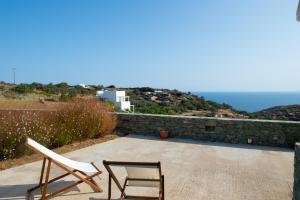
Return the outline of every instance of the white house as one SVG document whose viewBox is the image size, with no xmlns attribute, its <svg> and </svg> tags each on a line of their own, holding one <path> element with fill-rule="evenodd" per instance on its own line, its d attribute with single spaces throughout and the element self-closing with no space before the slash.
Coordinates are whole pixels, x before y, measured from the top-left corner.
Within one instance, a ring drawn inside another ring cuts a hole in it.
<svg viewBox="0 0 300 200">
<path fill-rule="evenodd" d="M 90 87 L 84 84 L 79 84 L 79 86 L 81 86 L 83 88 L 89 89 Z"/>
<path fill-rule="evenodd" d="M 134 111 L 134 105 L 131 105 L 130 101 L 129 100 L 130 97 L 126 95 L 125 91 L 113 91 L 104 90 L 100 91 L 97 91 L 96 96 L 96 97 L 106 99 L 111 101 L 115 103 L 121 110 L 126 111 Z"/>
</svg>

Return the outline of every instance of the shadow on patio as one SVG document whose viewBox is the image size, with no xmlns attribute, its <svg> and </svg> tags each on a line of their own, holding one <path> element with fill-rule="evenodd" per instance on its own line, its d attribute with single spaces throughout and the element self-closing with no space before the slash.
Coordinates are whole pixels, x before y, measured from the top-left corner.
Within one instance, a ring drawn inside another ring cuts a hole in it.
<svg viewBox="0 0 300 200">
<path fill-rule="evenodd" d="M 0 188 L 0 200 L 16 199 L 27 199 L 27 191 L 28 189 L 33 187 L 37 185 L 35 184 L 22 184 L 20 185 L 1 185 Z M 75 183 L 75 181 L 60 181 L 53 183 L 49 184 L 49 190 L 50 192 L 55 190 L 61 187 L 65 186 L 69 184 Z M 65 195 L 66 193 L 71 191 L 75 191 L 79 192 L 80 191 L 78 187 L 74 187 L 69 190 L 61 194 L 61 195 Z M 33 192 L 34 195 L 39 196 L 40 196 L 39 190 L 37 190 L 34 194 Z"/>
</svg>

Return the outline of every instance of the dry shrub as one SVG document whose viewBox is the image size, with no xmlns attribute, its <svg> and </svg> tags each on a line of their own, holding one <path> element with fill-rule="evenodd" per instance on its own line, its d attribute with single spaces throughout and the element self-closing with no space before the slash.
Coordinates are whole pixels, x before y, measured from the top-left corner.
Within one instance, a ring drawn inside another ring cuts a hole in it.
<svg viewBox="0 0 300 200">
<path fill-rule="evenodd" d="M 112 109 L 103 103 L 93 99 L 87 100 L 80 99 L 69 103 L 60 105 L 57 109 L 56 116 L 53 123 L 55 125 L 56 133 L 53 142 L 53 144 L 55 147 L 71 143 L 74 141 L 80 140 L 88 138 L 93 138 L 98 137 L 104 134 L 111 133 L 116 125 L 116 119 L 112 113 Z"/>
<path fill-rule="evenodd" d="M 0 111 L 0 160 L 3 160 L 18 157 L 24 154 L 28 153 L 28 151 L 23 144 L 25 140 L 25 136 L 28 136 L 34 138 L 41 143 L 49 147 L 51 140 L 51 138 L 53 131 L 51 124 L 48 123 L 50 118 L 55 115 L 53 112 L 41 111 L 27 111 L 13 110 L 11 111 L 7 110 L 5 111 Z"/>
<path fill-rule="evenodd" d="M 24 146 L 25 137 L 29 136 L 48 147 L 51 148 L 59 146 L 88 138 L 95 138 L 107 133 L 111 133 L 114 129 L 116 125 L 116 118 L 112 112 L 111 108 L 101 102 L 94 100 L 75 100 L 74 102 L 66 103 L 57 106 L 55 111 L 11 110 L 4 110 L 0 111 L 0 160 L 4 160 L 21 156 L 29 153 L 28 149 Z"/>
</svg>

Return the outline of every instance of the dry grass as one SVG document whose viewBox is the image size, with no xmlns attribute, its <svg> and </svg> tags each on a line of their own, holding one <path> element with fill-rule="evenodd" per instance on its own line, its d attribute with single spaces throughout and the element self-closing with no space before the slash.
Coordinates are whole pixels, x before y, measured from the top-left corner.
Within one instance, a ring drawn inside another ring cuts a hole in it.
<svg viewBox="0 0 300 200">
<path fill-rule="evenodd" d="M 12 109 L 0 110 L 0 160 L 13 159 L 31 153 L 24 145 L 26 136 L 30 137 L 50 148 L 55 148 L 78 141 L 100 137 L 104 135 L 112 133 L 116 125 L 116 118 L 112 113 L 112 109 L 103 103 L 96 100 L 88 99 L 81 99 L 70 102 L 57 104 L 52 107 L 52 111 L 36 109 L 36 104 L 21 104 L 19 109 Z M 11 105 L 16 105 L 14 101 Z"/>
<path fill-rule="evenodd" d="M 68 104 L 65 102 L 53 102 L 47 101 L 43 103 L 41 103 L 37 100 L 33 101 L 31 100 L 27 100 L 8 99 L 4 100 L 0 100 L 0 110 L 54 110 L 59 106 L 64 104 Z"/>
<path fill-rule="evenodd" d="M 61 104 L 57 109 L 55 113 L 54 121 L 52 123 L 56 133 L 52 141 L 52 146 L 57 147 L 65 144 L 69 144 L 74 141 L 81 140 L 88 138 L 95 138 L 105 134 L 111 133 L 116 126 L 116 117 L 112 113 L 112 109 L 104 104 L 96 100 L 84 100 L 80 99 L 66 104 Z"/>
<path fill-rule="evenodd" d="M 65 145 L 61 147 L 54 149 L 55 152 L 61 154 L 73 151 L 79 149 L 87 147 L 92 145 L 101 143 L 118 138 L 118 136 L 114 134 L 110 134 L 96 139 L 87 139 L 83 141 L 72 143 L 74 144 Z M 30 155 L 26 155 L 16 159 L 12 159 L 1 161 L 0 162 L 0 170 L 4 170 L 9 168 L 25 164 L 40 160 L 42 159 L 42 156 L 38 154 L 34 154 Z"/>
</svg>

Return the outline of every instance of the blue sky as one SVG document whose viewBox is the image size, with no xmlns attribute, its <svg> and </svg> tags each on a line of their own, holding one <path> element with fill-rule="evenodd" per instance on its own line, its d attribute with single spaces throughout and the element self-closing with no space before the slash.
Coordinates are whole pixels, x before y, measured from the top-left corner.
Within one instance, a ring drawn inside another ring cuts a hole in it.
<svg viewBox="0 0 300 200">
<path fill-rule="evenodd" d="M 35 0 L 0 0 L 0 80 L 12 82 L 12 67 L 17 68 L 17 82 L 30 82 L 55 83 L 63 81 L 73 84 L 83 83 L 90 84 L 116 85 L 125 87 L 146 86 L 161 88 L 174 88 L 186 91 L 300 91 L 300 23 L 296 21 L 297 0 L 221 0 L 215 1 L 163 0 L 129 0 L 125 1 L 105 0 L 45 0 L 41 1 Z"/>
</svg>

